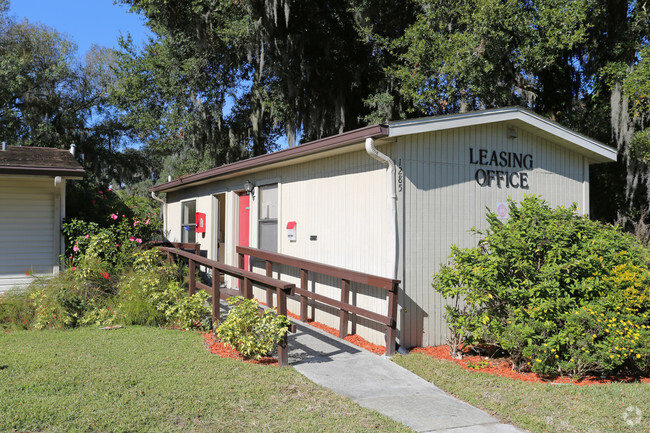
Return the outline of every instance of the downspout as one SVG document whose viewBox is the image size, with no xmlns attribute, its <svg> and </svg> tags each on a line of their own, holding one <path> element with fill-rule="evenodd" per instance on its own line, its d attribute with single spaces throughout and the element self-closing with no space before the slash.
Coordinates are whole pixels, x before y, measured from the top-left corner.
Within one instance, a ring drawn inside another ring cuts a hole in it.
<svg viewBox="0 0 650 433">
<path fill-rule="evenodd" d="M 163 241 L 165 237 L 167 232 L 166 228 L 167 224 L 166 215 L 166 207 L 167 205 L 166 200 L 161 199 L 160 197 L 156 196 L 154 191 L 151 191 L 151 197 L 155 200 L 159 202 L 163 205 L 162 208 L 163 230 Z"/>
<path fill-rule="evenodd" d="M 387 267 L 390 273 L 389 279 L 397 279 L 398 269 L 397 270 L 399 252 L 397 246 L 398 231 L 397 208 L 396 177 L 396 167 L 394 161 L 386 155 L 378 151 L 375 147 L 373 138 L 367 137 L 365 143 L 365 147 L 368 154 L 373 158 L 386 165 L 387 171 L 387 193 L 386 191 L 387 205 L 392 219 L 388 242 L 389 257 Z"/>
</svg>

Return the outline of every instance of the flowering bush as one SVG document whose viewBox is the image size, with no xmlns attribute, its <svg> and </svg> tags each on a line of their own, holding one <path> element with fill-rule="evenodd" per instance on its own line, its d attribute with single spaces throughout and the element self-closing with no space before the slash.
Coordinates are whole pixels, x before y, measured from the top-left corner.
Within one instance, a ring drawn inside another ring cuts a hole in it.
<svg viewBox="0 0 650 433">
<path fill-rule="evenodd" d="M 135 248 L 125 262 L 130 264 L 130 270 L 108 275 L 106 269 L 110 259 L 102 245 L 110 233 L 100 229 L 100 234 L 90 238 L 89 242 L 83 246 L 85 253 L 78 258 L 76 271 L 71 269 L 53 278 L 43 278 L 35 280 L 26 291 L 11 291 L 0 298 L 0 328 L 62 329 L 85 325 L 135 324 L 148 325 L 164 325 L 185 328 L 208 328 L 210 310 L 206 303 L 208 295 L 201 290 L 190 298 L 178 281 L 178 275 L 183 272 L 177 266 L 165 262 L 159 250 Z"/>
<path fill-rule="evenodd" d="M 94 260 L 101 259 L 103 272 L 110 274 L 114 272 L 119 273 L 130 266 L 129 260 L 134 251 L 144 242 L 158 237 L 162 224 L 156 204 L 150 199 L 142 197 L 126 195 L 123 191 L 114 192 L 109 189 L 104 191 L 99 190 L 95 202 L 90 206 L 99 206 L 103 213 L 98 213 L 97 219 L 93 221 L 87 221 L 76 219 L 72 219 L 64 223 L 63 230 L 66 240 L 66 255 L 69 267 L 80 268 L 79 264 L 88 267 L 87 259 Z M 102 274 L 100 269 L 100 274 L 105 278 L 106 274 Z"/>
<path fill-rule="evenodd" d="M 644 343 L 650 336 L 650 306 L 648 252 L 632 237 L 624 234 L 616 227 L 606 226 L 575 213 L 576 207 L 551 209 L 541 198 L 527 197 L 519 204 L 509 201 L 509 220 L 503 224 L 493 212 L 487 215 L 489 229 L 483 235 L 478 248 L 452 248 L 451 263 L 445 266 L 434 276 L 433 285 L 451 303 L 446 308 L 445 316 L 451 328 L 450 346 L 456 351 L 459 342 L 490 345 L 510 354 L 514 367 L 547 374 L 569 374 L 580 375 L 597 372 L 613 372 L 623 368 L 649 372 L 650 354 Z"/>
</svg>

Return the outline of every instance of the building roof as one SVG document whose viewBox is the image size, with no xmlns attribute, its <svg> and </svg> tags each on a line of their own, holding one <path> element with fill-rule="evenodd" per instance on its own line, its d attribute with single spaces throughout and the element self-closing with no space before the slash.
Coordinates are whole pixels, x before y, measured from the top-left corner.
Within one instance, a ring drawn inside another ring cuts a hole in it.
<svg viewBox="0 0 650 433">
<path fill-rule="evenodd" d="M 60 149 L 37 147 L 29 147 L 7 146 L 5 151 L 0 149 L 0 174 L 40 175 L 51 176 L 81 177 L 86 173 L 81 165 L 69 151 Z"/>
<path fill-rule="evenodd" d="M 607 162 L 616 161 L 617 155 L 617 150 L 604 144 L 578 133 L 547 118 L 520 107 L 506 107 L 500 108 L 434 117 L 389 122 L 389 136 L 393 137 L 470 126 L 474 126 L 491 123 L 506 122 L 558 143 L 590 158 L 595 162 Z"/>
<path fill-rule="evenodd" d="M 596 163 L 616 161 L 617 150 L 569 129 L 549 119 L 519 107 L 502 108 L 465 113 L 390 122 L 386 125 L 372 125 L 272 153 L 220 166 L 210 170 L 182 177 L 178 179 L 157 185 L 148 190 L 155 192 L 165 192 L 181 189 L 189 185 L 197 185 L 221 178 L 231 177 L 269 168 L 273 165 L 297 159 L 303 160 L 307 157 L 313 158 L 326 155 L 359 149 L 366 138 L 380 139 L 491 123 L 504 122 L 541 136 L 586 156 Z"/>
</svg>

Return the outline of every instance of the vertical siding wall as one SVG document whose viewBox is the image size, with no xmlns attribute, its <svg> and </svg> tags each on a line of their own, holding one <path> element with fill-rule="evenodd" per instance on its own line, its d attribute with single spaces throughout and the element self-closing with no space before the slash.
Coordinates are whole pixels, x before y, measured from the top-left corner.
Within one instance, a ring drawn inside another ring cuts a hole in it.
<svg viewBox="0 0 650 433">
<path fill-rule="evenodd" d="M 181 238 L 181 202 L 195 199 L 197 212 L 205 212 L 207 232 L 204 238 L 197 234 L 197 240 L 210 258 L 216 259 L 212 236 L 214 236 L 213 194 L 226 193 L 226 235 L 225 262 L 236 266 L 235 250 L 237 227 L 237 191 L 242 191 L 245 180 L 250 180 L 258 186 L 277 182 L 279 189 L 278 252 L 289 255 L 380 276 L 389 276 L 385 267 L 388 224 L 386 217 L 386 170 L 382 165 L 369 157 L 364 150 L 293 165 L 168 193 L 167 218 L 168 239 L 179 242 Z M 381 314 L 387 314 L 387 295 L 379 290 L 352 284 L 351 291 L 357 305 Z M 340 300 L 340 281 L 320 275 L 312 275 L 309 289 Z M 356 329 L 357 333 L 375 344 L 385 344 L 384 333 L 386 327 L 367 321 L 359 320 Z M 258 246 L 258 195 L 254 194 L 251 200 L 250 242 L 253 247 Z M 331 309 L 316 310 L 315 320 L 333 327 L 339 327 L 338 313 Z M 299 283 L 299 271 L 277 268 L 274 276 L 290 282 Z M 296 221 L 297 242 L 288 242 L 286 227 L 289 221 Z M 299 303 L 289 302 L 289 311 L 299 314 Z M 264 300 L 263 291 L 255 290 L 256 298 Z M 317 240 L 310 240 L 313 235 Z"/>
<path fill-rule="evenodd" d="M 61 187 L 55 187 L 53 178 L 20 177 L 12 176 L 0 176 L 0 237 L 1 241 L 0 258 L 0 293 L 16 286 L 25 286 L 31 282 L 31 277 L 26 274 L 43 275 L 51 275 L 58 272 L 61 237 L 60 231 Z"/>
<path fill-rule="evenodd" d="M 442 262 L 446 264 L 452 243 L 465 247 L 477 246 L 478 238 L 469 231 L 473 227 L 486 229 L 485 217 L 486 207 L 495 212 L 498 202 L 506 202 L 508 197 L 517 200 L 523 199 L 525 194 L 539 194 L 553 206 L 577 203 L 583 213 L 588 209 L 588 161 L 578 154 L 519 129 L 516 138 L 507 138 L 507 125 L 499 123 L 401 137 L 391 154 L 402 170 L 402 183 L 398 188 L 400 239 L 400 268 L 403 290 L 400 299 L 400 311 L 401 344 L 407 347 L 444 344 L 448 329 L 443 318 L 444 300 L 431 287 L 432 278 Z M 474 148 L 474 155 L 480 149 L 531 154 L 533 158 L 533 169 L 483 167 L 469 163 L 469 148 Z M 528 172 L 528 189 L 477 185 L 475 173 L 478 168 Z"/>
</svg>

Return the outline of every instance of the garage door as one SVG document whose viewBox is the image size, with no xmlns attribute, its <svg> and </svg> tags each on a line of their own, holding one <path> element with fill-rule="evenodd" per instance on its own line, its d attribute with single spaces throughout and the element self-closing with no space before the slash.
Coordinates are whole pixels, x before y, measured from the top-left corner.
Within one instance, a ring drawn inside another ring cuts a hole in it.
<svg viewBox="0 0 650 433">
<path fill-rule="evenodd" d="M 18 285 L 24 286 L 30 282 L 30 275 L 51 275 L 58 266 L 59 236 L 59 228 L 54 214 L 59 214 L 58 199 L 52 178 L 22 178 L 0 177 L 0 293 Z"/>
</svg>

